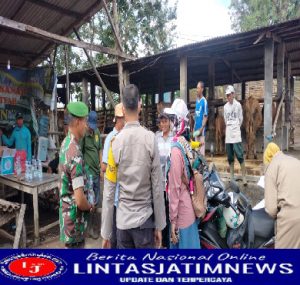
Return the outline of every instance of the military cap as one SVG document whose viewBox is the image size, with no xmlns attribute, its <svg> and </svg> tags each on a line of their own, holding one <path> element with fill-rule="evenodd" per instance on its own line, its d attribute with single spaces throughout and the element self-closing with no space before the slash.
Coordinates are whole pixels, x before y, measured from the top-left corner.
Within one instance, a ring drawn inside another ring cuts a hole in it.
<svg viewBox="0 0 300 285">
<path fill-rule="evenodd" d="M 67 109 L 70 114 L 77 117 L 86 117 L 88 114 L 89 113 L 88 108 L 86 104 L 82 102 L 71 102 L 67 105 Z"/>
</svg>

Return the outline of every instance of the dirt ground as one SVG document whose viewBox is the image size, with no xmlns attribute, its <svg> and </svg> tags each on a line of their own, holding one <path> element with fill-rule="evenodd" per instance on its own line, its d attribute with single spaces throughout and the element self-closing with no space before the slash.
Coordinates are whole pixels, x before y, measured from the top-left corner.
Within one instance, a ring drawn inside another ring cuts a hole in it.
<svg viewBox="0 0 300 285">
<path fill-rule="evenodd" d="M 263 199 L 264 195 L 264 190 L 260 187 L 256 185 L 259 177 L 257 177 L 257 181 L 251 181 L 245 188 L 242 184 L 241 181 L 237 181 L 240 187 L 240 190 L 248 197 L 251 202 L 251 205 L 254 206 Z M 36 248 L 64 248 L 64 246 L 59 240 L 59 227 L 57 226 L 49 230 L 45 233 L 41 235 L 41 244 Z M 58 219 L 58 213 L 59 212 L 47 209 L 43 209 L 40 205 L 40 225 L 43 226 L 48 224 Z M 26 214 L 26 224 L 28 240 L 28 244 L 27 247 L 34 248 L 33 241 L 33 228 L 32 217 L 33 213 L 31 208 L 28 206 Z M 86 238 L 86 248 L 101 248 L 101 238 L 95 240 L 91 238 Z M 296 157 L 300 160 L 300 145 L 289 150 L 288 154 Z M 0 243 L 0 248 L 8 248 L 12 247 L 11 243 L 7 240 L 1 238 Z M 14 225 L 12 222 L 7 228 L 9 232 L 13 233 Z M 27 204 L 31 206 L 31 201 L 27 200 Z M 103 189 L 103 183 L 100 188 Z M 101 219 L 101 213 L 98 218 Z M 225 184 L 227 182 L 224 177 Z M 28 196 L 27 199 L 31 199 Z"/>
</svg>

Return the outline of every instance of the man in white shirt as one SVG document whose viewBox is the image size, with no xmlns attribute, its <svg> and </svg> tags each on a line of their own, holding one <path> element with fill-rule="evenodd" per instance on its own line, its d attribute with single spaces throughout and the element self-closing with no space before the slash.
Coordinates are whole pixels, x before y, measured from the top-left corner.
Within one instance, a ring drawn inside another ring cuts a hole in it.
<svg viewBox="0 0 300 285">
<path fill-rule="evenodd" d="M 227 156 L 230 167 L 230 171 L 231 179 L 234 180 L 234 154 L 241 165 L 243 184 L 247 185 L 245 174 L 246 171 L 245 166 L 243 151 L 242 141 L 241 136 L 241 127 L 243 120 L 243 113 L 241 105 L 234 97 L 235 90 L 233 86 L 229 85 L 226 90 L 226 94 L 228 102 L 224 105 L 224 116 L 226 127 L 226 136 L 225 140 Z"/>
</svg>

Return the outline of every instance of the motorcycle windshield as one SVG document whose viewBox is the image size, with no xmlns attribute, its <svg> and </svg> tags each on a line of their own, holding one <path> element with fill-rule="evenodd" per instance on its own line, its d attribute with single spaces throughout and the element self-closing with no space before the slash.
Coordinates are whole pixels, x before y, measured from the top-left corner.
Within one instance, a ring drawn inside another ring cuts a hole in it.
<svg viewBox="0 0 300 285">
<path fill-rule="evenodd" d="M 210 174 L 210 185 L 217 188 L 225 190 L 225 186 L 216 170 L 213 169 Z"/>
</svg>

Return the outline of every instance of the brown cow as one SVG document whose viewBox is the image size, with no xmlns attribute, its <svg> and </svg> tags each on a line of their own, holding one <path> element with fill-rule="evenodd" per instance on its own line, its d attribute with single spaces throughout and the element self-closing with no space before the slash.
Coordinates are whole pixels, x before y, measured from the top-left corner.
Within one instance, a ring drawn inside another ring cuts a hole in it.
<svg viewBox="0 0 300 285">
<path fill-rule="evenodd" d="M 244 120 L 243 124 L 244 124 L 246 132 L 246 158 L 248 158 L 253 155 L 255 159 L 257 159 L 256 144 L 256 134 L 258 129 L 261 125 L 263 119 L 260 105 L 258 100 L 250 96 L 249 98 L 245 100 L 244 106 Z"/>
<path fill-rule="evenodd" d="M 215 135 L 216 149 L 216 153 L 218 154 L 222 154 L 224 153 L 225 143 L 225 130 L 226 128 L 223 114 L 223 110 L 221 110 L 217 109 L 215 120 Z"/>
</svg>

